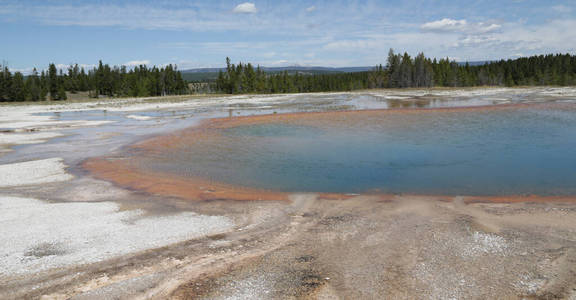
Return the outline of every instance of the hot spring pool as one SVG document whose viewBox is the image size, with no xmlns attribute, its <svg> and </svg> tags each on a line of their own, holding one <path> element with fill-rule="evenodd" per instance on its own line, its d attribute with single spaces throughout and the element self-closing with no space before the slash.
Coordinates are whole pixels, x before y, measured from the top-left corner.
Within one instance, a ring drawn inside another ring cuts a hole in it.
<svg viewBox="0 0 576 300">
<path fill-rule="evenodd" d="M 567 105 L 542 107 L 526 107 L 516 108 L 405 112 L 361 112 L 317 114 L 306 114 L 290 117 L 272 116 L 253 122 L 248 119 L 232 126 L 205 130 L 213 134 L 213 138 L 190 138 L 189 145 L 176 147 L 141 159 L 140 164 L 145 170 L 165 172 L 186 177 L 197 176 L 220 182 L 263 189 L 287 192 L 395 193 L 458 195 L 576 195 L 576 109 Z"/>
</svg>

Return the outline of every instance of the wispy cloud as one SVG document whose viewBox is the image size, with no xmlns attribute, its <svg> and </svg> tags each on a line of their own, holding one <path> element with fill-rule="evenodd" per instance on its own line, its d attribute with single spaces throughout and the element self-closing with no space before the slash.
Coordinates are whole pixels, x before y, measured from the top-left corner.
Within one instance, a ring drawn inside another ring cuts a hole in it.
<svg viewBox="0 0 576 300">
<path fill-rule="evenodd" d="M 266 11 L 260 11 L 254 2 L 245 2 L 235 6 L 217 1 L 210 5 L 192 1 L 161 1 L 157 2 L 139 1 L 127 1 L 121 5 L 115 1 L 97 4 L 93 1 L 52 1 L 28 3 L 24 1 L 0 0 L 0 22 L 6 22 L 48 25 L 52 26 L 111 27 L 133 29 L 205 32 L 243 31 L 273 33 L 285 35 L 310 35 L 310 31 L 323 34 L 332 34 L 342 30 L 341 24 L 346 24 L 346 31 L 353 30 L 369 25 L 377 31 L 379 20 L 368 17 L 371 12 L 365 8 L 349 7 L 350 13 L 345 15 L 341 14 L 341 5 L 337 2 L 322 9 L 322 13 L 314 6 L 304 6 L 298 2 L 275 2 L 266 6 Z M 303 11 L 318 12 L 314 14 L 302 14 Z M 257 17 L 246 18 L 246 15 L 253 15 L 257 13 Z M 179 5 L 167 5 L 173 2 Z"/>
<path fill-rule="evenodd" d="M 480 36 L 468 35 L 470 36 L 465 36 L 461 38 L 457 42 L 452 45 L 455 47 L 466 47 L 483 46 L 487 46 L 496 44 L 500 42 L 496 37 L 492 36 Z"/>
<path fill-rule="evenodd" d="M 16 67 L 23 69 L 35 64 L 41 66 L 48 61 L 71 61 L 94 62 L 101 58 L 110 63 L 133 65 L 171 61 L 184 66 L 222 66 L 224 56 L 263 65 L 291 64 L 368 65 L 384 62 L 389 48 L 416 53 L 422 51 L 431 56 L 476 60 L 512 57 L 519 53 L 526 55 L 549 52 L 565 52 L 576 51 L 576 25 L 575 6 L 566 0 L 528 1 L 468 1 L 466 7 L 453 5 L 453 1 L 439 0 L 425 0 L 399 1 L 394 5 L 385 5 L 381 0 L 337 0 L 314 2 L 303 0 L 286 1 L 222 0 L 203 1 L 199 0 L 82 0 L 0 0 L 0 25 L 3 30 L 2 59 L 7 59 Z M 85 45 L 77 42 L 88 31 L 106 36 L 95 38 L 93 44 Z M 58 36 L 62 44 L 70 45 L 69 50 L 46 41 L 46 36 Z M 21 51 L 32 48 L 40 42 L 47 46 L 41 54 Z M 143 56 L 146 60 L 128 61 Z M 23 41 L 21 36 L 29 36 L 29 41 Z"/>
<path fill-rule="evenodd" d="M 554 5 L 556 6 L 552 6 L 552 10 L 559 13 L 567 14 L 572 12 L 572 8 L 565 5 Z"/>
<path fill-rule="evenodd" d="M 0 7 L 0 15 L 3 20 L 12 21 L 17 21 L 23 19 L 27 19 L 31 21 L 49 25 L 84 26 L 110 27 L 119 26 L 129 28 L 144 28 L 148 29 L 193 27 L 200 23 L 195 18 L 197 13 L 193 10 L 185 9 L 179 11 L 167 9 L 133 5 L 120 6 L 116 5 L 94 5 L 90 4 L 84 5 L 40 5 L 28 6 L 21 4 L 13 4 Z"/>
<path fill-rule="evenodd" d="M 494 23 L 484 23 L 486 22 L 470 23 L 466 19 L 457 20 L 446 18 L 437 21 L 428 22 L 421 25 L 421 29 L 425 31 L 438 32 L 459 32 L 471 34 L 481 34 L 486 33 L 493 32 L 501 28 L 501 25 Z"/>
<path fill-rule="evenodd" d="M 49 25 L 66 26 L 111 27 L 120 27 L 132 29 L 143 29 L 154 30 L 158 29 L 169 30 L 214 31 L 236 29 L 247 24 L 245 19 L 238 18 L 231 18 L 224 9 L 204 10 L 193 7 L 174 8 L 169 6 L 155 5 L 144 5 L 132 3 L 124 5 L 114 4 L 106 4 L 102 5 L 77 3 L 51 4 L 27 5 L 16 1 L 5 5 L 0 5 L 0 21 L 15 22 L 26 20 L 30 22 Z M 234 8 L 234 13 L 253 13 L 257 11 L 255 5 L 251 3 L 243 3 Z"/>
</svg>

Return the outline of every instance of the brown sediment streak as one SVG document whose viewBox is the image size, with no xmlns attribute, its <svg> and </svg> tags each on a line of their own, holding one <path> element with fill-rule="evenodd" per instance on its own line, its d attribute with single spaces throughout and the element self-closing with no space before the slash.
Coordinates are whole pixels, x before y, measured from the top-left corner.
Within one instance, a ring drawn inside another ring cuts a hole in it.
<svg viewBox="0 0 576 300">
<path fill-rule="evenodd" d="M 289 193 L 266 190 L 240 186 L 214 181 L 199 177 L 186 177 L 160 172 L 153 172 L 142 169 L 137 165 L 138 155 L 121 159 L 109 158 L 105 157 L 89 159 L 83 163 L 83 167 L 89 171 L 97 178 L 113 182 L 118 185 L 126 188 L 144 191 L 153 194 L 176 197 L 193 201 L 220 200 L 257 200 L 286 201 L 289 197 Z M 366 117 L 393 114 L 414 114 L 432 112 L 446 112 L 479 111 L 510 109 L 526 107 L 547 108 L 550 104 L 538 103 L 523 103 L 486 106 L 443 108 L 409 108 L 351 111 L 314 112 L 277 114 L 210 119 L 197 126 L 172 133 L 151 138 L 135 144 L 130 148 L 144 150 L 139 155 L 156 154 L 161 154 L 165 151 L 185 147 L 190 147 L 199 142 L 208 142 L 217 144 L 218 140 L 226 138 L 220 134 L 222 129 L 272 122 L 290 123 L 294 121 L 328 121 L 335 117 L 358 116 Z M 511 195 L 509 196 L 466 196 L 462 198 L 465 203 L 478 203 L 487 202 L 504 203 L 527 202 L 576 202 L 576 197 L 536 196 L 531 195 L 527 196 Z M 319 193 L 319 198 L 329 200 L 350 198 L 354 195 L 331 193 Z M 419 197 L 427 197 L 438 200 L 449 201 L 455 196 L 425 195 L 413 195 Z M 379 194 L 382 199 L 392 199 L 395 195 Z M 555 107 L 575 108 L 571 105 L 555 104 Z"/>
</svg>

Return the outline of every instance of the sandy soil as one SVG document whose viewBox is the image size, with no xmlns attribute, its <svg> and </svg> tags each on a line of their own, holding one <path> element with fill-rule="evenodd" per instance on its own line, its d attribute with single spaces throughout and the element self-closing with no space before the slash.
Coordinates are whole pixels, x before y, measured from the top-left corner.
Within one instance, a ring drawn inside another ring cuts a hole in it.
<svg viewBox="0 0 576 300">
<path fill-rule="evenodd" d="M 576 299 L 576 205 L 569 199 L 545 199 L 526 197 L 503 197 L 499 198 L 377 195 L 367 196 L 263 193 L 226 186 L 179 189 L 205 201 L 190 201 L 178 194 L 149 193 L 103 181 L 81 168 L 81 162 L 92 157 L 108 156 L 122 160 L 126 145 L 193 124 L 199 120 L 188 115 L 210 118 L 241 114 L 362 109 L 380 108 L 381 101 L 403 107 L 403 103 L 440 98 L 450 101 L 473 101 L 472 97 L 483 97 L 497 104 L 505 104 L 518 97 L 518 101 L 572 101 L 576 95 L 576 88 L 531 88 L 527 89 L 395 90 L 305 95 L 282 95 L 215 97 L 192 99 L 109 99 L 105 101 L 48 105 L 0 106 L 0 148 L 14 150 L 0 155 L 0 299 L 389 299 Z M 79 114 L 78 119 L 58 119 L 47 112 L 92 112 L 99 109 L 100 115 Z M 190 111 L 187 115 L 159 114 L 167 111 Z M 239 195 L 247 201 L 230 201 Z M 111 118 L 101 111 L 116 112 Z M 178 181 L 173 178 L 167 178 L 167 185 Z"/>
</svg>

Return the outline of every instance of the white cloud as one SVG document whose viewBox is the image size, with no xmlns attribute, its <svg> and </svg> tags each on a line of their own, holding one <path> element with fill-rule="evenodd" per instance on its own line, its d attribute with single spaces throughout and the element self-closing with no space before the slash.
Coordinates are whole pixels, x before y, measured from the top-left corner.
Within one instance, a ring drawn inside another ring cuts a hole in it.
<svg viewBox="0 0 576 300">
<path fill-rule="evenodd" d="M 55 67 L 59 70 L 67 70 L 69 66 L 68 64 L 55 64 Z"/>
<path fill-rule="evenodd" d="M 421 51 L 432 57 L 458 57 L 460 61 L 491 60 L 516 57 L 520 54 L 526 56 L 550 53 L 576 53 L 576 31 L 571 29 L 576 27 L 576 19 L 557 19 L 545 23 L 533 24 L 527 24 L 523 22 L 514 22 L 498 24 L 494 26 L 490 23 L 474 23 L 479 25 L 474 30 L 470 29 L 470 22 L 442 22 L 452 28 L 462 26 L 459 30 L 446 31 L 434 30 L 422 30 L 418 32 L 378 33 L 372 33 L 360 35 L 356 38 L 345 38 L 325 41 L 322 48 L 325 52 L 320 55 L 341 55 L 353 53 L 357 56 L 363 57 L 363 61 L 385 62 L 387 49 L 392 48 L 402 52 L 406 51 L 413 55 Z"/>
<path fill-rule="evenodd" d="M 466 28 L 467 24 L 467 20 L 456 20 L 445 18 L 438 21 L 429 22 L 422 25 L 421 28 L 426 31 L 447 31 L 451 32 L 456 31 L 461 31 Z"/>
<path fill-rule="evenodd" d="M 124 66 L 133 67 L 142 65 L 146 65 L 150 64 L 150 61 L 148 60 L 132 60 L 134 61 L 130 61 L 123 64 Z"/>
<path fill-rule="evenodd" d="M 70 67 L 71 66 L 75 65 L 75 63 L 70 64 L 66 64 L 58 63 L 59 64 L 55 64 L 55 66 L 58 70 L 62 70 L 65 74 L 67 71 Z M 81 68 L 83 68 L 86 70 L 91 69 L 97 67 L 97 65 L 95 64 L 79 64 L 77 65 Z M 39 70 L 38 72 L 40 72 Z"/>
<path fill-rule="evenodd" d="M 501 28 L 501 25 L 493 23 L 486 23 L 482 22 L 476 23 L 468 23 L 466 19 L 458 20 L 444 18 L 444 19 L 423 24 L 420 28 L 424 31 L 433 32 L 457 32 L 473 34 L 479 34 L 493 32 Z"/>
<path fill-rule="evenodd" d="M 306 7 L 306 12 L 312 12 L 316 10 L 316 6 L 311 6 L 307 8 Z"/>
<path fill-rule="evenodd" d="M 258 10 L 257 9 L 254 3 L 246 2 L 236 6 L 233 10 L 234 13 L 245 14 L 250 14 L 257 13 Z"/>
<path fill-rule="evenodd" d="M 545 24 L 531 25 L 527 25 L 523 23 L 504 23 L 501 31 L 488 34 L 478 35 L 466 35 L 460 38 L 453 44 L 454 50 L 460 53 L 465 53 L 469 56 L 477 59 L 482 55 L 486 56 L 487 53 L 494 53 L 488 58 L 493 59 L 510 57 L 527 56 L 548 53 L 576 53 L 576 32 L 571 29 L 576 27 L 576 20 L 564 19 L 566 20 L 554 20 Z"/>
</svg>

